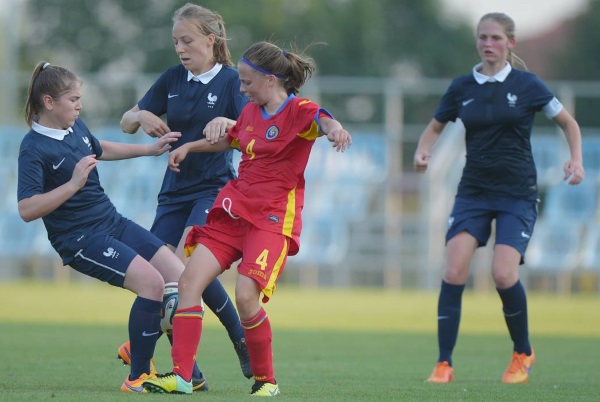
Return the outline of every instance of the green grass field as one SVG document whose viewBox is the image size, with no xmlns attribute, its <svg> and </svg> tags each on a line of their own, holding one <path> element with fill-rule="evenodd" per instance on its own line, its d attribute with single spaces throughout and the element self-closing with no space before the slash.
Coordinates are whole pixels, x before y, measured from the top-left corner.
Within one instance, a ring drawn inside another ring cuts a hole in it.
<svg viewBox="0 0 600 402">
<path fill-rule="evenodd" d="M 497 295 L 467 293 L 464 298 L 460 338 L 454 355 L 455 383 L 441 385 L 429 384 L 423 380 L 429 375 L 437 356 L 435 311 L 438 293 L 371 290 L 303 290 L 282 285 L 266 308 L 274 329 L 275 370 L 282 392 L 281 401 L 486 401 L 521 400 L 544 401 L 600 401 L 600 298 L 592 296 L 563 296 L 530 294 L 530 331 L 537 358 L 529 383 L 516 385 L 501 384 L 501 376 L 509 361 L 512 346 L 505 328 Z M 191 396 L 121 394 L 118 388 L 129 371 L 116 360 L 116 349 L 127 337 L 127 315 L 133 296 L 127 292 L 104 285 L 88 284 L 69 285 L 0 283 L 0 401 L 120 401 L 144 398 L 151 400 L 198 398 L 209 401 L 234 401 L 247 399 L 252 382 L 243 377 L 226 333 L 211 313 L 206 314 L 199 361 L 211 388 L 209 392 Z M 158 371 L 169 371 L 171 367 L 167 338 L 160 340 L 156 354 Z"/>
</svg>

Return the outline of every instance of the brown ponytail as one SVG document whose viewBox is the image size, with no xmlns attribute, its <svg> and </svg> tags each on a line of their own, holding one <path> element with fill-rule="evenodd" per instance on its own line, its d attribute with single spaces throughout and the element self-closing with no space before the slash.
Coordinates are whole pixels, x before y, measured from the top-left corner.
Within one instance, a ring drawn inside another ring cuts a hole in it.
<svg viewBox="0 0 600 402">
<path fill-rule="evenodd" d="M 74 88 L 76 84 L 81 84 L 81 80 L 76 74 L 65 68 L 52 65 L 46 61 L 42 61 L 35 67 L 30 80 L 28 88 L 25 106 L 25 116 L 28 126 L 31 127 L 33 122 L 39 120 L 39 113 L 44 109 L 43 96 L 48 95 L 55 99 L 57 99 L 65 93 Z"/>
<path fill-rule="evenodd" d="M 250 62 L 261 69 L 269 72 L 281 79 L 288 94 L 297 94 L 299 90 L 312 75 L 316 68 L 314 60 L 311 58 L 302 56 L 294 52 L 288 52 L 269 42 L 258 42 L 253 45 L 244 53 L 243 57 Z"/>
</svg>

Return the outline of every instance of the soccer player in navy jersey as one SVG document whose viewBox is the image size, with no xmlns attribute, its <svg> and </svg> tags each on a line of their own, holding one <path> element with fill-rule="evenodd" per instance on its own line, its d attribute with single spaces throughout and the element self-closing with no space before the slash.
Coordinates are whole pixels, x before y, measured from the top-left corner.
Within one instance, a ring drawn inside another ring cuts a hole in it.
<svg viewBox="0 0 600 402">
<path fill-rule="evenodd" d="M 207 123 L 217 116 L 235 121 L 248 99 L 240 93 L 239 74 L 232 66 L 223 18 L 218 14 L 200 6 L 188 3 L 176 11 L 173 18 L 174 23 L 172 33 L 175 50 L 181 61 L 179 65 L 168 68 L 134 107 L 123 115 L 120 127 L 127 133 L 135 133 L 141 127 L 149 136 L 160 137 L 170 132 L 181 132 L 181 137 L 173 149 L 185 144 L 204 138 L 203 130 Z M 208 212 L 221 188 L 231 179 L 235 178 L 235 172 L 232 162 L 232 150 L 224 152 L 192 155 L 181 167 L 181 172 L 176 174 L 167 168 L 158 198 L 158 206 L 151 232 L 161 239 L 185 261 L 183 249 L 185 239 L 194 225 L 201 226 L 205 223 Z M 219 280 L 215 279 L 206 289 L 202 295 L 204 302 L 217 316 L 225 327 L 238 355 L 243 374 L 248 378 L 252 377 L 247 349 L 238 313 Z M 206 389 L 205 377 L 196 365 L 193 374 L 194 389 Z M 119 355 L 125 357 L 124 344 L 119 350 Z M 166 123 L 159 117 L 166 115 Z"/>
<path fill-rule="evenodd" d="M 235 123 L 220 117 L 214 120 L 203 130 L 207 138 L 183 145 L 169 155 L 169 165 L 178 175 L 185 162 L 197 152 L 217 152 L 233 148 L 243 151 L 238 178 L 229 181 L 220 192 L 208 215 L 206 224 L 191 231 L 186 240 L 186 253 L 191 255 L 181 280 L 179 307 L 173 320 L 174 344 L 172 350 L 174 372 L 144 381 L 144 387 L 151 392 L 191 393 L 191 372 L 202 333 L 202 306 L 197 303 L 205 288 L 219 275 L 240 259 L 236 288 L 236 303 L 242 322 L 255 381 L 250 394 L 258 396 L 274 396 L 280 394 L 273 367 L 271 323 L 260 302 L 267 303 L 275 290 L 276 281 L 283 271 L 288 257 L 298 252 L 305 184 L 304 173 L 314 141 L 324 133 L 338 151 L 343 151 L 352 144 L 350 135 L 327 111 L 308 99 L 295 97 L 299 90 L 315 69 L 313 60 L 284 50 L 268 42 L 260 42 L 247 49 L 238 65 L 242 91 L 250 100 Z"/>
<path fill-rule="evenodd" d="M 527 71 L 525 65 L 512 51 L 515 46 L 515 25 L 510 17 L 502 13 L 491 13 L 483 16 L 477 25 L 477 48 L 482 61 L 474 67 L 472 73 L 454 79 L 441 101 L 433 118 L 422 134 L 414 158 L 414 165 L 417 172 L 426 172 L 432 148 L 448 121 L 462 120 L 466 130 L 466 163 L 458 189 L 446 236 L 447 256 L 438 304 L 438 361 L 428 381 L 438 383 L 453 382 L 452 354 L 458 335 L 462 296 L 469 274 L 470 264 L 476 248 L 485 246 L 491 234 L 491 223 L 495 220 L 495 243 L 492 264 L 492 276 L 503 306 L 504 318 L 514 345 L 511 361 L 501 380 L 506 383 L 525 383 L 536 358 L 529 339 L 526 294 L 518 274 L 518 266 L 524 263 L 524 256 L 537 216 L 538 192 L 536 170 L 532 154 L 530 138 L 535 113 L 543 110 L 547 117 L 554 120 L 563 131 L 570 149 L 570 159 L 564 164 L 564 178 L 571 185 L 579 184 L 584 178 L 580 128 L 575 120 L 538 77 Z"/>
<path fill-rule="evenodd" d="M 18 161 L 18 211 L 25 222 L 42 218 L 52 245 L 62 259 L 63 263 L 84 274 L 115 286 L 124 288 L 138 294 L 132 305 L 129 320 L 132 362 L 129 375 L 122 384 L 121 390 L 127 392 L 144 392 L 142 381 L 156 374 L 151 370 L 151 360 L 159 334 L 163 293 L 165 282 L 177 281 L 184 269 L 183 263 L 162 241 L 145 229 L 119 214 L 101 187 L 96 167 L 99 160 L 116 160 L 148 155 L 160 155 L 170 149 L 172 143 L 179 137 L 179 133 L 171 133 L 162 137 L 150 145 L 124 144 L 99 140 L 94 137 L 79 116 L 81 108 L 81 79 L 67 69 L 41 61 L 34 70 L 29 86 L 26 107 L 26 121 L 31 129 L 22 140 Z"/>
</svg>

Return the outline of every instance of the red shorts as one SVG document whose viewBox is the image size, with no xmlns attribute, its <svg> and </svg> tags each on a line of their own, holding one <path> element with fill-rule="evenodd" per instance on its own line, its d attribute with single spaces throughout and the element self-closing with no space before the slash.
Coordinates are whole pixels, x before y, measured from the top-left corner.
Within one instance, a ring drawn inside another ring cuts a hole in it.
<svg viewBox="0 0 600 402">
<path fill-rule="evenodd" d="M 232 264 L 241 258 L 241 261 L 237 269 L 239 274 L 253 279 L 258 283 L 263 294 L 263 303 L 268 302 L 276 288 L 275 282 L 283 271 L 287 260 L 290 239 L 282 234 L 263 230 L 256 227 L 244 219 L 234 219 L 223 211 L 211 211 L 215 216 L 211 218 L 210 222 L 201 227 L 194 226 L 188 235 L 185 244 L 186 254 L 190 255 L 197 244 L 201 243 L 209 249 L 219 262 L 223 270 L 229 269 Z"/>
</svg>

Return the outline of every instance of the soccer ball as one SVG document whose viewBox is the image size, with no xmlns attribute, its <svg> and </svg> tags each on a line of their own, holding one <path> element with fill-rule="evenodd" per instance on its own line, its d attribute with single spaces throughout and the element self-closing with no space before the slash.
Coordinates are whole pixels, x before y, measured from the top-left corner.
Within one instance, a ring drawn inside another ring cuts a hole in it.
<svg viewBox="0 0 600 402">
<path fill-rule="evenodd" d="M 165 289 L 163 299 L 163 305 L 161 313 L 161 319 L 160 324 L 161 330 L 165 333 L 169 335 L 172 333 L 172 328 L 173 318 L 177 309 L 178 305 L 178 282 L 170 282 L 165 285 Z"/>
</svg>

